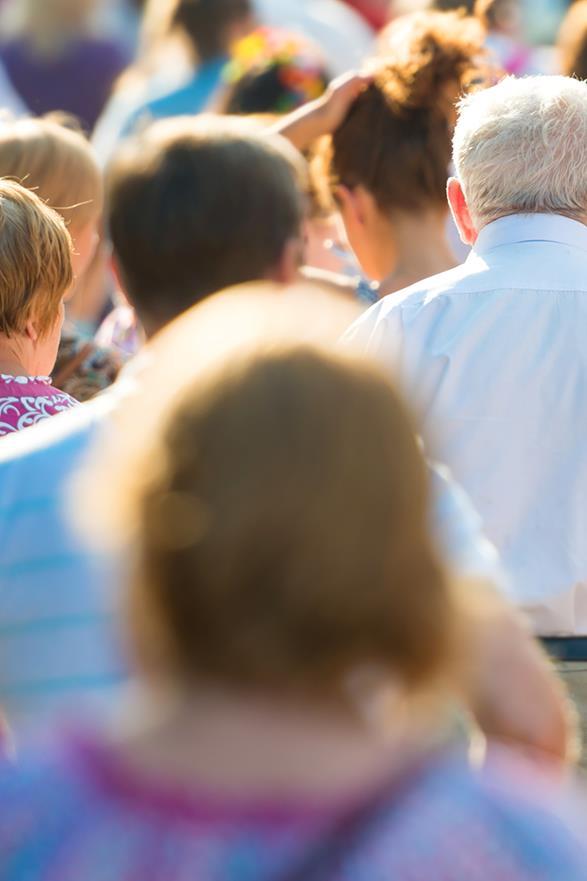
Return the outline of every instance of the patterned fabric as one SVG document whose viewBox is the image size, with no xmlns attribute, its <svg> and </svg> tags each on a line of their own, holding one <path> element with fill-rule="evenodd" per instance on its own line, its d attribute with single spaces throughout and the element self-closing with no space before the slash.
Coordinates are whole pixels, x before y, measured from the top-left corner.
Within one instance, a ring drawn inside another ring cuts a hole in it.
<svg viewBox="0 0 587 881">
<path fill-rule="evenodd" d="M 98 345 L 95 341 L 84 336 L 72 326 L 67 326 L 62 333 L 58 354 L 53 374 L 53 381 L 57 387 L 80 402 L 85 402 L 102 392 L 113 384 L 123 366 L 125 360 L 118 350 L 111 347 Z"/>
<path fill-rule="evenodd" d="M 500 750 L 481 773 L 472 771 L 461 756 L 440 753 L 408 771 L 378 793 L 336 803 L 328 800 L 263 802 L 229 801 L 224 797 L 165 786 L 135 775 L 117 753 L 95 741 L 81 740 L 47 758 L 23 762 L 0 773 L 0 881 L 195 881 L 311 881 L 533 881 L 585 881 L 587 877 L 583 806 L 531 766 Z"/>
<path fill-rule="evenodd" d="M 49 377 L 37 377 L 15 376 L 0 374 L 0 436 L 4 436 L 36 424 L 45 419 L 76 406 L 78 402 L 68 394 L 64 393 L 53 387 Z"/>
</svg>

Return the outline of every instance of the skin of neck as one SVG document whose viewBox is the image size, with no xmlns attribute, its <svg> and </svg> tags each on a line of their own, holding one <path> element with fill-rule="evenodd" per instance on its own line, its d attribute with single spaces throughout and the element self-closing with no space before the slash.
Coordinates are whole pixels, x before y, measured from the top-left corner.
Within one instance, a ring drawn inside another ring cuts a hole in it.
<svg viewBox="0 0 587 881">
<path fill-rule="evenodd" d="M 404 288 L 421 280 L 453 268 L 457 263 L 447 237 L 447 226 L 448 210 L 440 209 L 418 214 L 403 212 L 395 212 L 391 218 L 382 218 L 377 231 L 371 238 L 372 244 L 372 262 L 377 271 L 377 279 L 381 284 L 381 297 Z"/>
<path fill-rule="evenodd" d="M 16 376 L 27 376 L 36 375 L 34 354 L 28 340 L 24 337 L 8 337 L 4 334 L 0 334 L 0 373 Z"/>
<path fill-rule="evenodd" d="M 290 697 L 224 690 L 202 686 L 183 693 L 137 686 L 124 700 L 124 712 L 116 718 L 110 729 L 110 739 L 135 771 L 183 786 L 189 785 L 229 797 L 302 799 L 319 797 L 336 798 L 379 787 L 407 762 L 428 752 L 439 739 L 439 731 L 446 735 L 443 714 L 436 702 L 423 701 L 416 711 L 397 688 L 366 690 L 356 711 L 341 702 L 310 702 Z"/>
</svg>

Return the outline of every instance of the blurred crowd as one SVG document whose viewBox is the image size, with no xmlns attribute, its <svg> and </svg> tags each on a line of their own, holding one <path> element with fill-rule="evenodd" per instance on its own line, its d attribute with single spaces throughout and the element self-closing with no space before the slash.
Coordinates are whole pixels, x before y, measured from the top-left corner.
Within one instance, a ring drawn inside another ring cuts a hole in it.
<svg viewBox="0 0 587 881">
<path fill-rule="evenodd" d="M 587 1 L 459 0 L 0 0 L 0 881 L 379 881 L 587 881 L 587 549 L 587 174 Z"/>
</svg>

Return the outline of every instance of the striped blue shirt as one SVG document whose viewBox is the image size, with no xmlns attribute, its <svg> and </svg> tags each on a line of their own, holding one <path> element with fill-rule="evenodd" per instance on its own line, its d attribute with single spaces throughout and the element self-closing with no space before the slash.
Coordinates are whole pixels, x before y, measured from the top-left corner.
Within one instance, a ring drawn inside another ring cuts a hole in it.
<svg viewBox="0 0 587 881">
<path fill-rule="evenodd" d="M 0 448 L 0 704 L 19 734 L 73 705 L 81 708 L 80 697 L 106 698 L 121 678 L 122 665 L 112 620 L 114 575 L 109 561 L 89 552 L 71 526 L 68 511 L 68 492 L 71 475 L 76 471 L 111 404 L 107 396 L 1 441 Z"/>
</svg>

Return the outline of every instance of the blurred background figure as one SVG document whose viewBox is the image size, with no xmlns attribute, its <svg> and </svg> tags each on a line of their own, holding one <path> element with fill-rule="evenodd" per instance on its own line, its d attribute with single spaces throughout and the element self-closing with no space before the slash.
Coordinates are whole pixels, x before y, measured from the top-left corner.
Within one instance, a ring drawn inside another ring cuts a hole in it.
<svg viewBox="0 0 587 881">
<path fill-rule="evenodd" d="M 227 91 L 221 102 L 221 110 L 228 114 L 251 115 L 280 115 L 290 112 L 319 97 L 324 93 L 330 80 L 330 76 L 321 50 L 308 40 L 293 33 L 265 27 L 256 30 L 235 45 L 230 61 L 224 73 Z"/>
<path fill-rule="evenodd" d="M 94 141 L 98 154 L 105 164 L 121 138 L 153 120 L 186 114 L 196 114 L 209 108 L 223 84 L 223 71 L 229 60 L 231 47 L 254 28 L 252 0 L 151 0 L 146 6 L 143 22 L 142 43 L 136 63 L 121 80 L 97 128 Z"/>
<path fill-rule="evenodd" d="M 339 0 L 254 0 L 255 9 L 258 19 L 262 24 L 294 31 L 304 35 L 320 47 L 324 53 L 329 70 L 336 76 L 361 65 L 372 48 L 374 32 L 361 15 L 350 6 Z"/>
<path fill-rule="evenodd" d="M 577 0 L 570 8 L 562 23 L 558 37 L 557 45 L 559 52 L 559 61 L 562 73 L 567 76 L 575 76 L 581 79 L 587 79 L 587 0 Z"/>
<path fill-rule="evenodd" d="M 467 626 L 470 593 L 453 585 L 436 552 L 430 530 L 427 472 L 410 414 L 380 367 L 337 344 L 350 312 L 314 290 L 262 287 L 227 292 L 190 311 L 154 342 L 142 391 L 127 400 L 109 442 L 91 462 L 82 492 L 85 517 L 92 535 L 125 547 L 134 561 L 124 592 L 124 616 L 137 684 L 113 718 L 70 734 L 43 754 L 0 771 L 0 846 L 3 881 L 21 881 L 23 864 L 35 881 L 87 881 L 139 879 L 282 879 L 449 878 L 453 881 L 522 881 L 539 876 L 542 881 L 583 881 L 587 877 L 581 806 L 544 755 L 533 763 L 490 743 L 483 769 L 471 768 L 453 722 L 464 669 L 478 645 Z"/>
<path fill-rule="evenodd" d="M 376 33 L 389 21 L 391 3 L 390 0 L 346 0 L 347 4 L 359 12 Z"/>
<path fill-rule="evenodd" d="M 68 112 L 76 116 L 88 132 L 92 130 L 116 79 L 128 63 L 128 56 L 118 41 L 97 37 L 91 33 L 92 17 L 97 5 L 97 0 L 12 0 L 5 7 L 6 16 L 12 25 L 12 36 L 4 40 L 0 47 L 0 58 L 13 86 L 32 113 L 41 114 L 56 110 Z"/>
<path fill-rule="evenodd" d="M 532 53 L 530 48 L 525 42 L 524 37 L 522 0 L 476 0 L 474 11 L 475 15 L 480 19 L 487 32 L 487 47 L 494 56 L 501 68 L 508 73 L 519 76 L 532 72 Z"/>
</svg>

